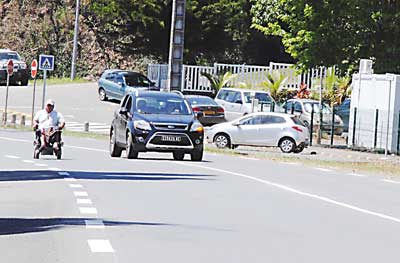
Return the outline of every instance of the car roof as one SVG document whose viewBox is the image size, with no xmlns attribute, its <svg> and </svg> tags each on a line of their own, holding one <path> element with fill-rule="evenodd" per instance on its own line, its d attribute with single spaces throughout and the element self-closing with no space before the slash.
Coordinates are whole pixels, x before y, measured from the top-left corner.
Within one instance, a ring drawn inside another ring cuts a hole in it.
<svg viewBox="0 0 400 263">
<path fill-rule="evenodd" d="M 0 49 L 0 52 L 11 52 L 18 53 L 15 51 L 13 51 L 9 49 Z"/>
<path fill-rule="evenodd" d="M 244 116 L 253 116 L 264 115 L 277 116 L 286 118 L 289 117 L 294 117 L 295 115 L 285 113 L 275 112 L 254 112 L 256 113 L 252 113 Z"/>
<path fill-rule="evenodd" d="M 127 70 L 115 69 L 108 69 L 104 71 L 103 74 L 105 73 L 109 74 L 107 73 L 120 73 L 135 74 L 139 74 L 143 75 L 139 72 L 131 71 Z"/>
<path fill-rule="evenodd" d="M 319 101 L 310 99 L 302 99 L 295 98 L 287 100 L 287 102 L 292 101 L 298 101 L 308 103 L 306 102 L 311 103 L 319 103 Z"/>
<path fill-rule="evenodd" d="M 237 91 L 241 92 L 239 91 L 248 92 L 258 92 L 265 93 L 269 94 L 269 92 L 264 90 L 250 89 L 234 88 L 230 88 L 224 87 L 226 88 L 221 88 L 220 91 L 223 90 Z"/>
<path fill-rule="evenodd" d="M 138 97 L 143 97 L 147 96 L 165 98 L 183 98 L 182 95 L 179 94 L 174 92 L 154 91 L 142 90 L 134 90 L 136 91 L 131 91 L 127 94 L 135 94 L 137 98 Z"/>
<path fill-rule="evenodd" d="M 213 99 L 211 97 L 202 95 L 185 95 L 186 98 L 206 98 Z"/>
</svg>

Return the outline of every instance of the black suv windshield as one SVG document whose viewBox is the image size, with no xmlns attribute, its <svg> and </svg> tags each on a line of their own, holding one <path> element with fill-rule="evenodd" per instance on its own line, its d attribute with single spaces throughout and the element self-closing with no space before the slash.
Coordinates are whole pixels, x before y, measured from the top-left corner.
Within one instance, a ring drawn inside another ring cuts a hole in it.
<svg viewBox="0 0 400 263">
<path fill-rule="evenodd" d="M 7 60 L 11 59 L 16 60 L 20 60 L 20 58 L 18 54 L 14 52 L 4 52 L 0 53 L 0 60 Z"/>
<path fill-rule="evenodd" d="M 192 113 L 185 100 L 180 98 L 168 97 L 151 97 L 143 96 L 145 97 L 140 97 L 136 99 L 136 112 L 143 114 L 157 114 L 178 115 L 188 115 L 192 114 Z"/>
</svg>

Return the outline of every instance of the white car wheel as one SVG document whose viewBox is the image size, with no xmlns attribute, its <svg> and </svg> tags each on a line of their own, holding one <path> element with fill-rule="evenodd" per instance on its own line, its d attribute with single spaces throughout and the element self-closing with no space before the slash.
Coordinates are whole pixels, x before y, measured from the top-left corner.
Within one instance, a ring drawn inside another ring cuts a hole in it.
<svg viewBox="0 0 400 263">
<path fill-rule="evenodd" d="M 220 149 L 229 147 L 230 143 L 229 137 L 227 135 L 223 134 L 219 134 L 215 137 L 214 141 L 217 147 L 220 148 Z"/>
<path fill-rule="evenodd" d="M 286 138 L 282 139 L 279 145 L 280 148 L 282 152 L 286 153 L 290 153 L 294 150 L 296 146 L 295 147 L 295 142 L 290 138 Z"/>
</svg>

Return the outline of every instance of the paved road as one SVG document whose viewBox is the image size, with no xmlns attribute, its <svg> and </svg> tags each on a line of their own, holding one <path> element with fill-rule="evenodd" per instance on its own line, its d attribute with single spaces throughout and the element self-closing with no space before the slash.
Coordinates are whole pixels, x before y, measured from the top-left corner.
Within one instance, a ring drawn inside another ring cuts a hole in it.
<svg viewBox="0 0 400 263">
<path fill-rule="evenodd" d="M 51 85 L 47 87 L 46 98 L 53 98 L 56 102 L 56 110 L 62 112 L 67 122 L 67 129 L 75 131 L 83 131 L 83 124 L 89 121 L 91 130 L 104 133 L 109 131 L 109 124 L 111 123 L 114 111 L 118 106 L 117 102 L 100 102 L 97 95 L 97 83 L 87 83 L 84 84 Z M 33 86 L 24 87 L 16 86 L 10 87 L 8 107 L 10 111 L 26 113 L 30 118 L 31 114 L 33 93 Z M 42 100 L 42 86 L 38 86 L 35 98 L 35 112 L 41 108 Z M 4 111 L 6 92 L 6 86 L 0 86 L 0 111 Z"/>
<path fill-rule="evenodd" d="M 400 185 L 398 181 L 388 180 L 382 177 L 346 174 L 336 171 L 268 161 L 210 154 L 206 154 L 204 162 L 174 161 L 169 154 L 142 154 L 139 160 L 109 158 L 106 141 L 64 137 L 66 143 L 64 159 L 59 161 L 52 158 L 32 159 L 32 134 L 0 130 L 0 251 L 3 262 L 173 262 L 343 262 L 398 262 L 398 251 L 400 223 Z"/>
</svg>

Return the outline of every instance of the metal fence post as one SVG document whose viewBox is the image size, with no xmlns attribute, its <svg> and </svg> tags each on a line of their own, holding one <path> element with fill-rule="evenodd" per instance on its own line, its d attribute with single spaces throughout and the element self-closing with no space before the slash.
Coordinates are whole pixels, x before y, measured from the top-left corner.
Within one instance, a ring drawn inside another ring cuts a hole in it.
<svg viewBox="0 0 400 263">
<path fill-rule="evenodd" d="M 292 104 L 291 109 L 291 113 L 293 116 L 294 112 L 294 104 Z"/>
<path fill-rule="evenodd" d="M 275 103 L 274 100 L 271 104 L 271 109 L 270 110 L 271 112 L 275 112 Z"/>
<path fill-rule="evenodd" d="M 354 110 L 353 126 L 352 142 L 352 146 L 354 147 L 355 145 L 355 141 L 356 125 L 357 111 L 357 107 L 355 107 Z"/>
<path fill-rule="evenodd" d="M 311 120 L 309 125 L 310 131 L 310 146 L 312 146 L 313 137 L 313 133 L 314 119 L 314 107 L 312 107 L 311 114 Z"/>
<path fill-rule="evenodd" d="M 84 132 L 89 132 L 89 122 L 85 122 L 84 125 Z"/>
<path fill-rule="evenodd" d="M 375 120 L 374 135 L 374 149 L 376 149 L 377 143 L 378 127 L 379 113 L 379 109 L 376 109 L 375 116 Z"/>
<path fill-rule="evenodd" d="M 399 111 L 398 120 L 398 129 L 397 133 L 398 131 L 397 140 L 397 154 L 400 155 L 400 113 Z"/>
</svg>

